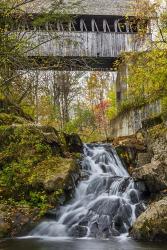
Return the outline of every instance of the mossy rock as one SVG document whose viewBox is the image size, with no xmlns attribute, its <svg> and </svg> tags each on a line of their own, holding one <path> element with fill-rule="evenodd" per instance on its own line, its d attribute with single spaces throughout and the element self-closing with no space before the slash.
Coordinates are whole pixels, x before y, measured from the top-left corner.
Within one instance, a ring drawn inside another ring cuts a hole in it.
<svg viewBox="0 0 167 250">
<path fill-rule="evenodd" d="M 83 144 L 78 134 L 72 133 L 74 134 L 64 134 L 65 139 L 67 147 L 70 152 L 73 152 L 78 153 L 76 152 L 82 153 L 83 151 Z"/>
<path fill-rule="evenodd" d="M 29 223 L 35 217 L 29 215 L 33 214 L 36 209 L 38 209 L 38 214 L 35 218 L 36 221 L 43 216 L 47 210 L 55 207 L 70 199 L 72 194 L 75 189 L 75 183 L 79 180 L 80 174 L 79 164 L 74 159 L 79 160 L 80 154 L 70 152 L 63 133 L 57 132 L 54 128 L 37 126 L 29 123 L 23 124 L 19 123 L 15 124 L 15 116 L 0 113 L 3 118 L 3 125 L 0 125 L 0 196 L 2 203 L 4 203 L 6 207 L 5 212 L 5 220 L 0 223 L 0 237 L 15 235 L 20 231 L 25 224 Z M 12 221 L 16 222 L 14 225 Z"/>
<path fill-rule="evenodd" d="M 165 199 L 160 200 L 157 202 L 153 203 L 147 208 L 145 212 L 140 215 L 137 220 L 134 224 L 132 228 L 131 234 L 134 238 L 138 240 L 149 241 L 156 241 L 167 240 L 167 198 L 163 198 Z"/>
<path fill-rule="evenodd" d="M 15 115 L 11 114 L 4 113 L 0 113 L 0 126 L 2 125 L 6 125 L 19 124 L 23 124 L 27 122 L 27 120 L 25 120 L 25 119 Z"/>
<path fill-rule="evenodd" d="M 2 206 L 2 204 L 0 204 L 0 238 L 2 238 L 12 236 L 16 236 L 22 232 L 26 231 L 29 228 L 35 225 L 40 218 L 39 208 L 32 208 L 31 206 L 22 204 L 7 204 L 5 201 Z"/>
<path fill-rule="evenodd" d="M 36 166 L 35 166 L 29 179 L 29 183 L 33 186 L 43 186 L 44 190 L 48 192 L 53 192 L 62 189 L 66 189 L 70 184 L 71 186 L 71 176 L 73 172 L 79 172 L 79 168 L 74 159 L 68 159 L 60 157 L 50 157 L 52 158 L 43 161 Z"/>
<path fill-rule="evenodd" d="M 157 125 L 149 129 L 148 132 L 149 137 L 154 140 L 160 137 L 162 137 L 166 136 L 167 132 L 167 128 L 166 124 L 162 123 L 162 124 Z"/>
<path fill-rule="evenodd" d="M 28 121 L 31 122 L 33 122 L 33 118 L 24 112 L 19 106 L 4 98 L 0 98 L 0 113 L 5 113 L 13 115 L 19 117 L 23 118 Z"/>
<path fill-rule="evenodd" d="M 162 116 L 160 115 L 146 119 L 142 121 L 142 128 L 144 129 L 148 129 L 162 123 L 163 121 Z"/>
<path fill-rule="evenodd" d="M 122 145 L 118 145 L 120 146 L 115 147 L 116 151 L 123 163 L 126 167 L 128 170 L 131 167 L 135 168 L 137 165 L 137 151 L 134 147 L 130 147 Z"/>
</svg>

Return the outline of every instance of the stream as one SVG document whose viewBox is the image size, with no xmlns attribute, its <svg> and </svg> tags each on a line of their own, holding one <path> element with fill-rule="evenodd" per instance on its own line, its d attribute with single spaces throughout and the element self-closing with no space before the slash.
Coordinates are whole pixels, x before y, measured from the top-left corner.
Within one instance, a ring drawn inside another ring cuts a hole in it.
<svg viewBox="0 0 167 250">
<path fill-rule="evenodd" d="M 84 237 L 107 239 L 113 236 L 120 236 L 126 234 L 138 215 L 144 210 L 144 204 L 142 200 L 142 194 L 140 190 L 139 184 L 135 183 L 123 166 L 115 150 L 109 145 L 104 145 L 93 144 L 84 146 L 84 157 L 82 163 L 82 180 L 78 186 L 77 186 L 74 199 L 68 205 L 61 207 L 60 211 L 55 215 L 59 218 L 55 220 L 44 221 L 35 228 L 29 235 L 33 237 L 73 237 L 77 238 Z"/>
<path fill-rule="evenodd" d="M 75 195 L 72 201 L 55 212 L 55 219 L 53 210 L 53 219 L 44 220 L 25 237 L 6 240 L 0 243 L 0 250 L 49 250 L 53 249 L 60 250 L 95 250 L 124 249 L 128 250 L 153 249 L 157 250 L 166 248 L 163 244 L 147 243 L 143 243 L 137 242 L 128 237 L 129 230 L 136 218 L 145 210 L 144 197 L 143 193 L 144 189 L 143 184 L 135 182 L 129 175 L 119 158 L 116 152 L 110 145 L 104 144 L 89 144 L 84 146 L 84 155 L 82 163 L 82 180 L 76 188 Z"/>
<path fill-rule="evenodd" d="M 0 250 L 166 250 L 166 248 L 165 244 L 160 243 L 154 244 L 156 243 L 144 243 L 136 242 L 128 238 L 114 238 L 109 240 L 89 239 L 63 239 L 59 238 L 55 239 L 43 238 L 45 239 L 21 239 L 9 240 L 2 242 L 0 242 Z"/>
</svg>

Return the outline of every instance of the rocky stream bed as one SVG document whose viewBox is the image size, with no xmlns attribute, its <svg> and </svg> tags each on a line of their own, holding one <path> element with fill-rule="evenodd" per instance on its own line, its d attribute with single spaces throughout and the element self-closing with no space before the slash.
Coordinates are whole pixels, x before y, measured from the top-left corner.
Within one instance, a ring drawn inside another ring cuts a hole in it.
<svg viewBox="0 0 167 250">
<path fill-rule="evenodd" d="M 83 145 L 78 135 L 73 134 L 69 135 L 58 132 L 54 128 L 46 126 L 36 126 L 26 117 L 20 118 L 18 114 L 12 115 L 1 112 L 0 115 L 0 238 L 24 235 L 43 218 L 52 214 L 53 208 L 55 209 L 67 202 L 73 195 L 75 190 L 75 186 L 81 179 L 80 164 L 81 156 L 83 152 Z M 165 125 L 161 124 L 147 130 L 139 131 L 135 136 L 115 138 L 112 142 L 126 169 L 133 178 L 135 182 L 142 182 L 146 185 L 145 196 L 146 209 L 137 219 L 129 230 L 130 236 L 135 239 L 145 241 L 167 241 L 167 130 Z"/>
</svg>

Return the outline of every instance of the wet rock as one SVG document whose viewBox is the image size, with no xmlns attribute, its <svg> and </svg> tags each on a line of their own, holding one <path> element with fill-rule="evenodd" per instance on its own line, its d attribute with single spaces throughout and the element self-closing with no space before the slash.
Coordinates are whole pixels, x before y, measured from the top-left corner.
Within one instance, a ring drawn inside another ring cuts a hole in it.
<svg viewBox="0 0 167 250">
<path fill-rule="evenodd" d="M 109 227 L 110 225 L 110 217 L 105 215 L 103 215 L 99 217 L 97 221 L 99 230 L 102 232 L 106 231 Z"/>
<path fill-rule="evenodd" d="M 131 218 L 132 213 L 132 209 L 130 205 L 128 204 L 127 204 L 125 200 L 123 200 L 120 202 L 120 206 L 118 212 L 116 213 L 128 227 L 130 227 L 130 223 L 129 218 Z"/>
<path fill-rule="evenodd" d="M 145 183 L 143 182 L 145 181 L 135 181 L 134 184 L 135 189 L 139 190 L 138 191 L 138 196 L 140 200 L 144 200 L 147 201 L 150 197 L 150 193 Z"/>
<path fill-rule="evenodd" d="M 94 203 L 94 204 L 91 208 L 90 210 L 94 212 L 99 215 L 107 215 L 114 216 L 118 210 L 118 209 L 120 205 L 120 199 L 118 198 L 113 199 L 107 198 L 103 198 L 101 199 Z"/>
<path fill-rule="evenodd" d="M 115 215 L 114 222 L 114 229 L 112 229 L 113 234 L 114 232 L 113 236 L 117 236 L 121 234 L 121 233 L 125 233 L 127 231 L 125 227 L 124 223 L 122 219 L 122 216 L 121 218 L 118 214 L 116 217 Z"/>
<path fill-rule="evenodd" d="M 135 181 L 134 186 L 139 192 L 143 193 L 147 193 L 148 191 L 144 182 L 142 181 Z"/>
<path fill-rule="evenodd" d="M 105 184 L 105 180 L 102 178 L 98 177 L 94 179 L 93 179 L 88 186 L 86 193 L 89 194 L 93 194 L 91 193 L 98 194 L 106 189 L 105 185 L 103 184 Z"/>
<path fill-rule="evenodd" d="M 67 135 L 69 134 L 64 134 L 65 140 L 69 151 L 72 152 L 79 153 L 83 153 L 83 144 L 80 138 L 77 134 L 73 134 Z"/>
<path fill-rule="evenodd" d="M 82 167 L 83 169 L 88 171 L 91 170 L 90 162 L 86 159 L 82 162 Z"/>
<path fill-rule="evenodd" d="M 116 229 L 112 228 L 110 229 L 111 235 L 116 237 L 120 236 L 120 234 Z"/>
<path fill-rule="evenodd" d="M 56 219 L 57 217 L 58 209 L 56 208 L 52 209 L 51 209 L 47 211 L 45 215 L 47 218 Z"/>
<path fill-rule="evenodd" d="M 122 182 L 121 183 L 121 184 L 119 188 L 119 192 L 123 192 L 121 193 L 125 192 L 125 191 L 128 186 L 130 182 L 130 178 L 128 177 L 126 178 L 124 178 Z"/>
<path fill-rule="evenodd" d="M 153 203 L 147 208 L 145 212 L 140 215 L 137 220 L 134 224 L 132 228 L 131 234 L 135 239 L 139 240 L 150 241 L 154 241 L 167 240 L 167 198 L 163 198 L 165 199 L 162 199 L 157 202 Z"/>
<path fill-rule="evenodd" d="M 129 194 L 130 199 L 133 205 L 134 204 L 135 204 L 139 202 L 139 198 L 136 190 L 131 190 Z"/>
<path fill-rule="evenodd" d="M 100 164 L 100 166 L 103 172 L 106 173 L 107 173 L 107 168 L 105 164 Z"/>
<path fill-rule="evenodd" d="M 2 206 L 0 206 L 0 238 L 7 236 L 9 232 L 10 228 L 9 222 L 8 224 L 6 220 L 5 222 L 5 212 L 2 211 Z"/>
<path fill-rule="evenodd" d="M 87 235 L 87 231 L 88 231 L 87 227 L 82 226 L 78 225 L 76 226 L 74 226 L 71 230 L 70 228 L 71 231 L 69 235 L 72 237 L 74 237 L 81 238 L 86 236 Z"/>
<path fill-rule="evenodd" d="M 142 212 L 143 213 L 145 210 L 145 209 L 143 205 L 144 204 L 138 203 L 140 204 L 137 204 L 135 208 L 135 212 L 136 218 L 138 218 Z"/>
<path fill-rule="evenodd" d="M 79 225 L 84 226 L 88 226 L 88 222 L 89 223 L 91 219 L 91 215 L 93 214 L 89 213 L 87 215 L 83 217 L 84 218 L 80 220 Z"/>
<path fill-rule="evenodd" d="M 115 148 L 117 152 L 117 153 L 126 167 L 129 168 L 129 166 L 133 166 L 135 168 L 137 165 L 137 149 L 134 147 L 130 147 L 122 145 L 120 145 Z"/>
<path fill-rule="evenodd" d="M 110 235 L 111 236 L 109 228 L 105 228 L 102 232 L 101 234 L 100 230 L 98 236 L 103 239 L 109 239 Z"/>
<path fill-rule="evenodd" d="M 91 225 L 90 230 L 90 237 L 94 237 L 95 238 L 99 230 L 98 231 L 98 226 L 97 222 L 95 222 Z"/>
<path fill-rule="evenodd" d="M 144 166 L 134 170 L 132 175 L 136 180 L 140 180 L 144 181 L 150 193 L 153 193 L 158 192 L 162 190 L 167 189 L 167 166 L 165 163 L 158 161 L 153 161 L 149 164 L 145 165 Z"/>
<path fill-rule="evenodd" d="M 147 148 L 144 140 L 140 140 L 136 135 L 132 136 L 119 137 L 114 140 L 113 143 L 117 152 L 117 153 L 126 167 L 129 173 L 131 174 L 132 170 L 138 166 L 138 154 L 146 153 L 147 152 Z"/>
</svg>

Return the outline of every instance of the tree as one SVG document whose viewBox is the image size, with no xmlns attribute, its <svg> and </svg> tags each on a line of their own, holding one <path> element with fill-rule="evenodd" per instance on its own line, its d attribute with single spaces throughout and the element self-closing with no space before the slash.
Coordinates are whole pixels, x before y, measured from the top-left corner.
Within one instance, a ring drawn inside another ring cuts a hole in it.
<svg viewBox="0 0 167 250">
<path fill-rule="evenodd" d="M 50 93 L 52 97 L 54 108 L 56 110 L 57 110 L 60 121 L 61 127 L 59 128 L 63 129 L 66 124 L 67 123 L 68 123 L 72 115 L 73 111 L 73 106 L 76 102 L 80 94 L 81 96 L 82 89 L 81 85 L 79 81 L 83 74 L 82 72 L 53 72 L 53 77 L 52 79 L 50 89 L 51 87 L 51 93 Z"/>
<path fill-rule="evenodd" d="M 147 41 L 147 49 L 143 52 L 138 52 L 126 54 L 124 56 L 124 62 L 128 67 L 128 77 L 126 81 L 128 85 L 128 98 L 122 104 L 119 110 L 126 109 L 141 106 L 145 104 L 154 102 L 161 99 L 166 98 L 167 92 L 167 39 L 166 7 L 162 3 L 162 1 L 154 1 L 152 4 L 147 1 L 143 0 L 138 2 L 137 14 L 140 21 L 152 18 L 151 22 L 153 23 L 152 25 L 153 39 Z M 144 36 L 148 35 L 143 31 Z"/>
<path fill-rule="evenodd" d="M 109 131 L 109 120 L 107 118 L 107 111 L 110 105 L 109 101 L 108 100 L 104 100 L 102 101 L 97 105 L 95 105 L 94 110 L 96 122 L 98 126 L 100 132 L 105 135 L 105 138 L 108 139 Z"/>
<path fill-rule="evenodd" d="M 17 99 L 12 94 L 14 89 L 13 84 L 19 88 L 19 83 L 17 86 L 18 78 L 23 83 L 22 79 L 22 75 L 30 71 L 34 67 L 38 67 L 38 69 L 43 69 L 43 65 L 39 65 L 36 60 L 30 61 L 28 57 L 27 58 L 27 53 L 36 50 L 41 44 L 48 42 L 48 37 L 40 43 L 36 43 L 34 39 L 37 33 L 41 26 L 45 26 L 47 22 L 51 22 L 53 20 L 66 22 L 70 20 L 72 16 L 68 15 L 69 8 L 73 6 L 71 3 L 67 4 L 61 1 L 57 0 L 51 0 L 51 7 L 47 13 L 45 9 L 41 8 L 41 12 L 40 15 L 33 15 L 30 13 L 26 13 L 30 3 L 32 9 L 34 3 L 37 8 L 36 0 L 11 0 L 7 1 L 3 0 L 0 3 L 0 54 L 1 58 L 0 65 L 0 91 L 6 98 L 15 103 L 17 103 L 25 97 L 31 87 L 31 84 L 27 85 L 23 92 L 20 88 L 20 96 L 18 91 Z M 49 37 L 49 39 L 56 39 L 57 35 L 55 31 L 55 37 Z M 27 69 L 26 72 L 18 69 Z M 31 31 L 29 34 L 29 29 Z"/>
</svg>

